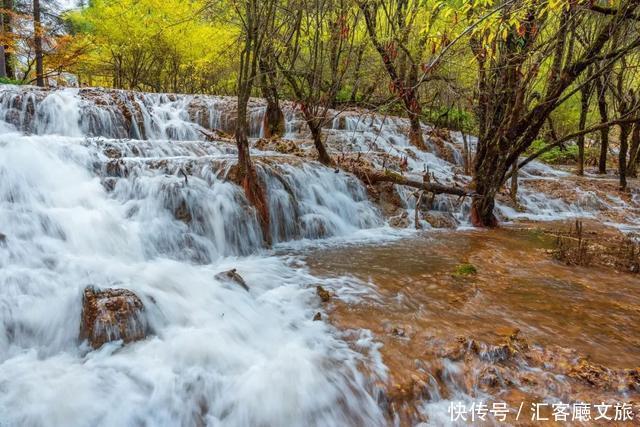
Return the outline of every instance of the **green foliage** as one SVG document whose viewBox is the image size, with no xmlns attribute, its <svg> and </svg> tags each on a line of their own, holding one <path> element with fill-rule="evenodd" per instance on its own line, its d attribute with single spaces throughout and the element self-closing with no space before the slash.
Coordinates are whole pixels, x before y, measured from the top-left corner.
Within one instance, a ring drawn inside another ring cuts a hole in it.
<svg viewBox="0 0 640 427">
<path fill-rule="evenodd" d="M 0 84 L 5 84 L 20 85 L 23 83 L 20 81 L 5 77 L 0 77 Z"/>
<path fill-rule="evenodd" d="M 336 97 L 336 102 L 341 103 L 346 103 L 351 101 L 351 99 L 353 88 L 352 86 L 348 85 L 349 86 L 344 86 L 337 92 Z M 360 99 L 356 99 L 357 102 Z"/>
<path fill-rule="evenodd" d="M 475 118 L 472 112 L 457 108 L 449 108 L 442 107 L 434 109 L 429 109 L 424 112 L 424 120 L 436 126 L 466 132 L 472 131 L 475 127 Z"/>
<path fill-rule="evenodd" d="M 182 1 L 138 0 L 92 0 L 87 8 L 69 13 L 66 20 L 77 42 L 92 46 L 81 66 L 72 70 L 94 85 L 111 85 L 124 88 L 170 92 L 224 92 L 230 81 L 234 81 L 235 51 L 230 49 L 237 36 L 237 29 L 227 21 L 214 24 L 201 13 L 208 6 L 204 0 Z"/>
<path fill-rule="evenodd" d="M 556 147 L 546 152 L 538 157 L 538 160 L 550 164 L 568 164 L 577 162 L 578 156 L 578 149 L 577 145 L 569 143 L 562 147 Z M 542 149 L 550 143 L 543 139 L 536 139 L 524 155 L 530 155 Z"/>
<path fill-rule="evenodd" d="M 467 276 L 476 275 L 477 271 L 476 267 L 472 264 L 468 263 L 464 263 L 457 266 L 454 274 L 457 276 Z"/>
</svg>

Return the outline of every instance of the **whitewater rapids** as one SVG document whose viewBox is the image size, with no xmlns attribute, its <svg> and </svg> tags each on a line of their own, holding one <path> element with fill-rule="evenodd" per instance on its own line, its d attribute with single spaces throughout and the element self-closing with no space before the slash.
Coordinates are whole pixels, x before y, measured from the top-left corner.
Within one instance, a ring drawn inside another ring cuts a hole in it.
<svg viewBox="0 0 640 427">
<path fill-rule="evenodd" d="M 264 248 L 256 215 L 240 189 L 226 178 L 236 158 L 235 146 L 212 138 L 234 129 L 234 101 L 228 98 L 154 94 L 88 89 L 43 90 L 0 86 L 0 426 L 296 426 L 388 425 L 389 419 L 381 401 L 387 372 L 371 332 L 364 330 L 340 331 L 313 317 L 323 310 L 314 288 L 320 284 L 347 302 L 371 291 L 373 286 L 345 276 L 315 277 L 294 252 L 315 245 L 343 245 L 356 241 L 378 242 L 409 234 L 411 230 L 391 230 L 357 178 L 311 162 L 273 152 L 251 150 L 267 188 L 273 249 Z M 451 158 L 447 161 L 432 152 L 415 151 L 405 137 L 406 120 L 345 113 L 324 130 L 332 153 L 347 151 L 389 155 L 407 159 L 408 173 L 419 179 L 427 168 L 440 183 L 454 184 L 461 159 L 458 147 L 449 144 Z M 145 340 L 125 345 L 115 341 L 95 350 L 78 340 L 83 288 L 128 288 L 142 299 L 151 333 Z M 502 216 L 554 219 L 591 212 L 522 187 L 519 211 L 498 204 Z M 304 124 L 290 105 L 285 105 L 287 137 L 306 145 Z M 453 214 L 465 226 L 469 204 L 457 205 L 445 196 L 434 201 L 436 209 Z M 218 273 L 235 268 L 249 285 L 249 292 L 214 278 Z M 260 138 L 264 105 L 251 100 L 251 137 Z M 561 172 L 533 163 L 523 177 L 554 177 Z M 397 189 L 411 219 L 416 199 L 410 192 Z"/>
<path fill-rule="evenodd" d="M 184 111 L 159 99 L 146 110 L 157 115 L 148 121 L 146 140 L 120 140 L 115 132 L 119 117 L 107 112 L 89 116 L 76 90 L 57 91 L 40 97 L 9 87 L 4 90 L 0 126 L 0 328 L 0 426 L 188 426 L 203 425 L 324 426 L 345 424 L 380 425 L 385 421 L 375 398 L 374 377 L 385 373 L 382 364 L 372 378 L 359 372 L 362 364 L 375 368 L 368 358 L 375 356 L 375 346 L 364 333 L 360 352 L 353 351 L 327 323 L 311 321 L 321 308 L 314 289 L 325 280 L 310 275 L 304 265 L 287 256 L 276 256 L 262 247 L 257 221 L 238 187 L 225 180 L 213 161 L 228 158 L 227 148 L 194 139 L 197 125 L 185 120 Z M 276 240 L 339 236 L 383 224 L 377 209 L 367 201 L 363 188 L 355 179 L 312 166 L 283 166 L 276 180 L 275 171 L 261 169 L 269 184 Z M 152 334 L 142 341 L 125 345 L 116 341 L 94 351 L 78 339 L 82 290 L 87 286 L 129 288 L 143 300 Z M 179 169 L 183 161 L 203 157 L 212 161 L 191 171 L 187 185 L 181 177 L 149 166 L 149 160 L 168 159 Z M 133 165 L 126 177 L 109 177 L 104 145 L 117 146 L 125 154 L 122 160 Z M 250 286 L 250 292 L 215 280 L 215 274 L 235 267 Z M 194 218 L 188 224 L 176 218 L 173 210 L 184 201 Z M 282 182 L 294 190 L 294 197 L 284 192 Z M 134 146 L 136 155 L 126 154 Z"/>
</svg>

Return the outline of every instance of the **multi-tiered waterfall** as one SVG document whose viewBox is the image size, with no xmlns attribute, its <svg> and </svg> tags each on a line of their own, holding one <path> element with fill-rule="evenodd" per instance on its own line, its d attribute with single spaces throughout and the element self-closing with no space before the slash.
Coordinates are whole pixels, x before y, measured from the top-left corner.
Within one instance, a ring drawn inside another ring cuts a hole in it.
<svg viewBox="0 0 640 427">
<path fill-rule="evenodd" d="M 387 375 L 370 333 L 361 330 L 351 331 L 348 345 L 343 332 L 313 318 L 322 308 L 315 287 L 358 286 L 359 282 L 314 276 L 291 250 L 317 243 L 404 235 L 387 227 L 381 210 L 371 203 L 363 184 L 351 175 L 322 166 L 310 160 L 273 151 L 251 150 L 266 186 L 274 248 L 264 247 L 255 211 L 229 177 L 237 152 L 228 137 L 234 126 L 233 98 L 152 94 L 92 89 L 43 90 L 7 86 L 0 88 L 0 426 L 150 426 L 253 425 L 268 426 L 381 425 L 389 423 L 377 386 Z M 375 114 L 343 112 L 324 130 L 330 150 L 336 157 L 360 152 L 378 167 L 392 167 L 393 159 L 405 162 L 405 173 L 420 178 L 427 170 L 438 182 L 450 184 L 469 182 L 460 172 L 460 146 L 447 141 L 432 146 L 429 153 L 412 148 L 405 137 L 407 121 Z M 126 344 L 116 341 L 95 349 L 78 340 L 83 290 L 87 287 L 131 289 L 143 302 L 149 333 L 145 340 Z M 499 205 L 505 216 L 529 215 L 547 219 L 589 208 L 553 200 L 523 187 L 519 211 Z M 287 136 L 308 148 L 304 126 L 292 104 L 285 104 Z M 441 196 L 431 201 L 431 209 L 448 212 L 464 223 L 468 203 Z M 250 101 L 251 136 L 260 137 L 264 105 L 258 100 Z M 525 169 L 523 176 L 556 179 L 559 172 L 536 164 Z M 220 279 L 219 273 L 234 268 L 246 280 L 249 291 Z M 399 188 L 399 197 L 413 223 L 416 195 Z M 371 287 L 342 291 L 351 297 Z"/>
<path fill-rule="evenodd" d="M 373 377 L 365 377 L 357 369 L 370 358 L 365 337 L 359 353 L 348 347 L 328 324 L 311 320 L 320 308 L 314 289 L 323 279 L 311 276 L 304 267 L 263 247 L 255 214 L 239 187 L 225 179 L 236 152 L 232 144 L 211 142 L 211 134 L 228 129 L 232 110 L 227 99 L 72 90 L 44 91 L 4 87 L 0 93 L 0 380 L 0 425 L 48 426 L 339 425 L 347 420 L 364 425 L 382 424 L 382 412 L 374 397 Z M 367 199 L 364 188 L 354 177 L 314 164 L 284 158 L 280 161 L 259 161 L 259 170 L 267 184 L 274 240 L 280 242 L 341 236 L 384 224 L 379 212 Z M 150 333 L 146 340 L 130 344 L 110 343 L 94 351 L 78 341 L 82 292 L 89 284 L 100 289 L 115 287 L 133 290 L 145 304 Z M 235 267 L 249 285 L 249 292 L 216 279 L 216 273 Z M 257 102 L 253 109 L 254 136 L 259 134 L 261 107 Z"/>
</svg>

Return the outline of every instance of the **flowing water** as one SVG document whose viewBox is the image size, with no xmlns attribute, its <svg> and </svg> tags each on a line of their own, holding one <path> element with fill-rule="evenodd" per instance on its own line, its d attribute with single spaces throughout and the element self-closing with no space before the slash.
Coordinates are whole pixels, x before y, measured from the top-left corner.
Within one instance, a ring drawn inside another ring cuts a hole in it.
<svg viewBox="0 0 640 427">
<path fill-rule="evenodd" d="M 527 255 L 537 247 L 497 234 L 488 239 L 474 234 L 444 233 L 429 237 L 388 227 L 380 209 L 371 202 L 363 185 L 354 177 L 296 157 L 252 149 L 260 174 L 266 184 L 275 248 L 264 248 L 256 215 L 240 188 L 227 179 L 237 151 L 223 136 L 233 129 L 234 100 L 225 98 L 78 89 L 50 91 L 6 86 L 0 89 L 0 425 L 48 426 L 337 425 L 388 425 L 393 419 L 380 400 L 399 350 L 373 319 L 384 315 L 388 324 L 407 323 L 438 338 L 473 331 L 487 341 L 498 318 L 542 344 L 565 344 L 606 360 L 606 349 L 615 351 L 614 365 L 624 367 L 637 360 L 638 295 L 635 282 L 599 276 L 598 284 L 549 264 L 541 277 Z M 419 176 L 428 169 L 439 182 L 463 183 L 469 180 L 459 173 L 459 143 L 433 146 L 433 153 L 412 149 L 405 138 L 406 120 L 345 112 L 326 131 L 330 148 L 336 153 L 365 152 L 381 167 L 389 156 L 407 157 L 409 175 Z M 95 350 L 78 341 L 83 289 L 90 285 L 99 288 L 127 288 L 141 297 L 151 333 L 145 340 L 124 345 L 115 341 Z M 567 204 L 526 190 L 519 211 L 500 205 L 504 216 L 557 218 L 571 211 Z M 450 281 L 448 273 L 461 256 L 487 266 L 472 285 Z M 433 209 L 451 213 L 464 225 L 469 205 L 439 195 Z M 286 105 L 288 136 L 307 146 L 306 134 L 294 107 Z M 217 273 L 235 268 L 249 285 L 249 292 L 215 278 Z M 337 306 L 325 312 L 314 291 L 319 284 L 337 293 Z M 252 137 L 260 137 L 264 104 L 251 100 Z M 556 170 L 528 170 L 531 177 L 553 179 Z M 399 191 L 405 209 L 416 209 L 414 195 Z M 425 405 L 446 400 L 442 390 L 424 399 Z M 311 320 L 318 311 L 329 314 L 331 322 Z M 562 340 L 556 335 L 563 324 L 571 326 Z M 422 411 L 434 420 L 438 418 L 426 407 Z M 600 315 L 597 298 L 606 301 Z M 515 251 L 520 262 L 510 263 Z"/>
<path fill-rule="evenodd" d="M 391 374 L 387 400 L 402 421 L 402 414 L 438 425 L 451 423 L 447 405 L 459 402 L 508 402 L 515 410 L 525 401 L 525 420 L 530 420 L 529 405 L 540 402 L 636 402 L 640 395 L 640 382 L 637 377 L 640 358 L 640 338 L 637 333 L 640 326 L 640 278 L 587 268 L 568 267 L 550 259 L 544 252 L 554 243 L 549 238 L 532 232 L 501 230 L 427 234 L 381 245 L 312 250 L 306 258 L 314 274 L 336 276 L 333 292 L 339 296 L 331 311 L 332 322 L 342 329 L 368 328 L 382 345 L 380 352 Z M 456 268 L 463 263 L 471 263 L 479 268 L 476 274 L 456 274 Z M 368 287 L 370 291 L 353 300 L 350 290 Z M 410 412 L 411 401 L 422 400 L 424 404 Z M 504 346 L 505 338 L 515 333 L 519 338 Z M 587 375 L 597 371 L 598 381 Z"/>
<path fill-rule="evenodd" d="M 89 103 L 72 89 L 45 94 L 8 89 L 2 100 L 4 119 L 0 140 L 0 307 L 0 426 L 184 425 L 338 425 L 345 421 L 365 425 L 382 424 L 383 417 L 373 397 L 372 381 L 357 370 L 370 356 L 352 351 L 328 324 L 311 320 L 317 309 L 312 285 L 320 281 L 285 257 L 270 255 L 262 246 L 258 223 L 240 188 L 224 179 L 232 146 L 203 142 L 196 131 L 200 126 L 185 120 L 182 100 L 140 97 L 150 105 L 134 134 L 146 140 L 120 140 L 124 118 L 104 106 Z M 382 224 L 382 219 L 356 179 L 310 164 L 296 166 L 284 164 L 271 167 L 260 166 L 268 186 L 275 240 L 308 239 L 341 235 Z M 99 288 L 120 287 L 132 290 L 143 300 L 152 334 L 147 340 L 123 346 L 114 342 L 94 351 L 78 342 L 82 290 L 90 284 Z M 215 274 L 235 267 L 250 286 L 249 293 L 214 279 Z M 180 172 L 188 169 L 187 181 Z"/>
</svg>

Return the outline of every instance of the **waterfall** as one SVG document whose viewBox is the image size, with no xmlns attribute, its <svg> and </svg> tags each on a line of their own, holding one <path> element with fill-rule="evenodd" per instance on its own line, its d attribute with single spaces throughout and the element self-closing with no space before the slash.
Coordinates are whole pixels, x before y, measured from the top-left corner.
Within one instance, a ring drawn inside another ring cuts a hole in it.
<svg viewBox="0 0 640 427">
<path fill-rule="evenodd" d="M 363 351 L 370 339 L 360 339 L 360 351 L 353 350 L 328 323 L 311 320 L 321 308 L 314 287 L 326 279 L 313 276 L 297 261 L 264 248 L 256 215 L 240 188 L 227 178 L 237 152 L 232 144 L 210 141 L 202 132 L 230 125 L 233 106 L 223 98 L 138 94 L 116 91 L 66 89 L 51 91 L 8 86 L 0 88 L 0 388 L 0 424 L 29 426 L 218 425 L 384 425 L 384 417 L 375 397 L 374 381 L 385 377 L 383 365 L 366 376 L 359 371 L 376 350 Z M 266 183 L 275 243 L 338 236 L 384 224 L 357 179 L 313 163 L 262 161 L 260 152 L 255 153 L 259 172 Z M 129 289 L 143 300 L 150 335 L 142 341 L 126 344 L 114 341 L 94 350 L 78 341 L 82 294 L 86 286 Z M 235 268 L 249 285 L 249 292 L 216 279 L 217 273 Z M 261 123 L 259 102 L 255 102 L 252 123 Z"/>
<path fill-rule="evenodd" d="M 87 88 L 50 90 L 6 85 L 0 87 L 0 426 L 246 426 L 296 426 L 387 425 L 389 421 L 378 400 L 387 373 L 371 331 L 362 330 L 341 332 L 326 322 L 313 320 L 323 309 L 315 290 L 317 285 L 347 289 L 336 297 L 346 301 L 371 292 L 374 283 L 355 283 L 346 276 L 329 278 L 313 275 L 299 255 L 287 249 L 358 238 L 376 242 L 394 235 L 362 183 L 351 175 L 296 156 L 251 148 L 258 174 L 265 184 L 274 248 L 265 247 L 255 210 L 231 177 L 238 151 L 227 137 L 235 127 L 235 99 L 215 96 L 153 94 Z M 335 156 L 363 156 L 375 168 L 390 170 L 416 180 L 428 179 L 447 185 L 466 185 L 471 180 L 461 172 L 461 137 L 440 138 L 426 125 L 427 152 L 409 145 L 407 120 L 373 113 L 329 111 L 331 119 L 323 131 L 328 148 Z M 78 339 L 84 289 L 90 286 L 99 290 L 119 288 L 133 292 L 144 303 L 147 338 L 132 343 L 110 342 L 96 350 Z M 561 172 L 534 162 L 523 170 L 519 210 L 499 200 L 498 209 L 505 219 L 524 217 L 555 220 L 562 213 L 584 216 L 601 210 L 624 209 L 637 200 L 603 199 L 594 192 L 584 192 L 574 204 L 548 196 L 527 184 L 539 179 L 557 180 Z M 470 202 L 444 195 L 422 200 L 429 207 L 417 206 L 416 191 L 395 187 L 407 220 L 405 235 L 412 232 L 416 208 L 446 214 L 465 224 Z M 286 135 L 306 150 L 313 147 L 299 112 L 292 103 L 283 103 Z M 263 134 L 264 101 L 252 99 L 249 105 L 252 143 Z M 235 268 L 250 290 L 222 281 L 219 274 Z"/>
</svg>

